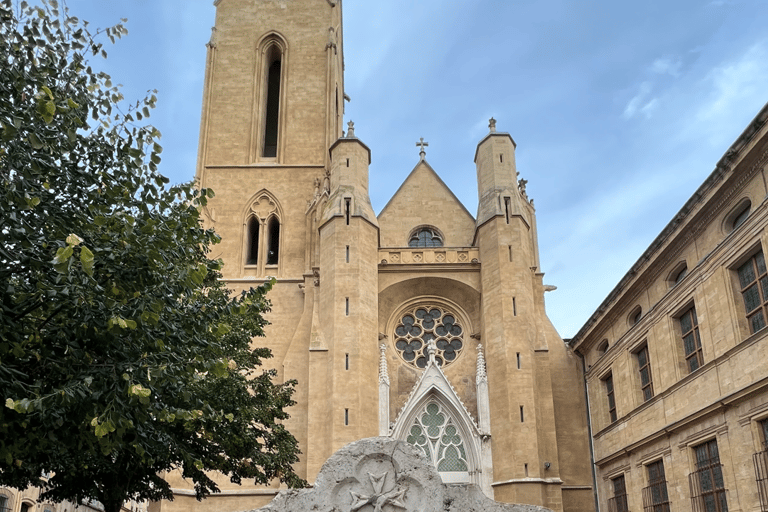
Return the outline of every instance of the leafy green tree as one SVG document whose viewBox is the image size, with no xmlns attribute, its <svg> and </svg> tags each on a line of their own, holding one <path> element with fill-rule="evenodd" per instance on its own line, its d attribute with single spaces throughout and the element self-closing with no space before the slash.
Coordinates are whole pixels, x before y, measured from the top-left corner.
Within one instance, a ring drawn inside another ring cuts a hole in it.
<svg viewBox="0 0 768 512">
<path fill-rule="evenodd" d="M 156 129 L 138 124 L 155 104 L 155 95 L 121 110 L 122 96 L 106 74 L 93 70 L 87 59 L 105 53 L 98 38 L 114 39 L 127 33 L 122 25 L 94 33 L 53 0 L 34 6 L 0 0 L 0 388 L 0 485 L 22 488 L 32 485 L 44 488 L 43 499 L 82 501 L 95 498 L 113 512 L 127 499 L 173 499 L 162 473 L 177 470 L 193 481 L 198 498 L 218 490 L 207 471 L 222 471 L 236 483 L 248 478 L 262 484 L 276 478 L 292 486 L 303 484 L 290 467 L 297 459 L 297 441 L 281 424 L 292 401 L 292 383 L 273 384 L 275 373 L 258 368 L 268 349 L 251 349 L 252 337 L 262 336 L 269 284 L 232 297 L 219 281 L 221 262 L 207 258 L 208 248 L 219 240 L 215 233 L 202 227 L 200 213 L 212 193 L 189 185 L 171 186 L 157 171 L 161 150 Z"/>
</svg>

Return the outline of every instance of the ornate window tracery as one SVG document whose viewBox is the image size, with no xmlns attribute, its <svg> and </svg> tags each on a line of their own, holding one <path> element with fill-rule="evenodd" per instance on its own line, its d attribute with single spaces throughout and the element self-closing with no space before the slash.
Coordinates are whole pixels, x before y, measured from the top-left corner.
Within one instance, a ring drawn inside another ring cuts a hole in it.
<svg viewBox="0 0 768 512">
<path fill-rule="evenodd" d="M 414 230 L 409 238 L 409 247 L 443 247 L 443 238 L 441 234 L 437 229 L 429 227 L 422 227 Z"/>
<path fill-rule="evenodd" d="M 417 415 L 409 431 L 406 441 L 411 444 L 420 448 L 433 463 L 439 472 L 468 472 L 467 458 L 463 440 L 451 416 L 443 409 L 439 403 L 433 400 L 427 403 L 423 410 Z"/>
<path fill-rule="evenodd" d="M 421 305 L 407 309 L 401 316 L 395 330 L 395 346 L 402 358 L 409 364 L 417 368 L 425 368 L 429 359 L 427 352 L 427 345 L 434 340 L 437 350 L 434 358 L 439 366 L 446 366 L 455 360 L 460 354 L 463 348 L 463 329 L 456 315 L 443 306 L 437 305 Z"/>
<path fill-rule="evenodd" d="M 276 200 L 267 191 L 261 191 L 250 204 L 246 212 L 245 231 L 245 265 L 257 268 L 257 275 L 262 275 L 269 271 L 276 270 L 279 262 L 281 233 L 280 210 Z"/>
</svg>

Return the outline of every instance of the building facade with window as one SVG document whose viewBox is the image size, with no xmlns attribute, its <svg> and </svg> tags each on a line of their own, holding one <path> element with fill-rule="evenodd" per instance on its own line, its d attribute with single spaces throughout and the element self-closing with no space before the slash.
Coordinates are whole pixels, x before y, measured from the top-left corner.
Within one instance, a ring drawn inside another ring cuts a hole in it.
<svg viewBox="0 0 768 512">
<path fill-rule="evenodd" d="M 265 338 L 254 341 L 271 348 L 279 378 L 298 382 L 288 427 L 300 442 L 302 456 L 295 470 L 312 484 L 322 464 L 338 449 L 354 440 L 380 435 L 398 438 L 420 447 L 446 482 L 473 482 L 498 501 L 540 504 L 556 510 L 594 511 L 585 399 L 580 360 L 560 338 L 544 312 L 544 286 L 537 246 L 535 211 L 515 170 L 515 144 L 510 134 L 497 131 L 493 119 L 474 156 L 477 169 L 479 209 L 475 216 L 466 209 L 428 163 L 423 144 L 409 176 L 384 208 L 375 214 L 368 193 L 368 165 L 377 153 L 364 144 L 365 128 L 343 123 L 344 91 L 341 2 L 320 0 L 218 0 L 215 31 L 209 44 L 197 173 L 198 184 L 217 192 L 204 211 L 206 222 L 223 238 L 212 256 L 224 259 L 224 279 L 235 292 L 275 278 Z M 169 474 L 177 499 L 155 505 L 160 510 L 246 510 L 268 503 L 279 489 L 233 485 L 221 478 L 222 494 L 198 503 L 188 482 Z"/>
<path fill-rule="evenodd" d="M 625 276 L 569 344 L 584 359 L 597 487 L 597 501 L 601 510 L 724 512 L 728 510 L 768 511 L 768 328 L 768 276 L 765 259 L 768 243 L 768 105 L 764 107 L 717 164 L 711 174 Z"/>
</svg>

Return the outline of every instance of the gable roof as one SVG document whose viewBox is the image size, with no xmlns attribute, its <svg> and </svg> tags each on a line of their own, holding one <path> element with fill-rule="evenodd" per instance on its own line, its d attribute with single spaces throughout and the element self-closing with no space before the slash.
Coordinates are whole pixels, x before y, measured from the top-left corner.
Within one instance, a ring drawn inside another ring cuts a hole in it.
<svg viewBox="0 0 768 512">
<path fill-rule="evenodd" d="M 381 217 L 386 212 L 388 208 L 399 195 L 403 194 L 406 184 L 413 179 L 418 172 L 422 169 L 426 169 L 429 173 L 436 181 L 448 194 L 450 198 L 458 204 L 467 215 L 472 222 L 475 222 L 475 219 L 463 204 L 452 191 L 439 176 L 436 172 L 424 158 L 419 160 L 419 161 L 381 211 L 379 213 L 377 217 Z"/>
</svg>

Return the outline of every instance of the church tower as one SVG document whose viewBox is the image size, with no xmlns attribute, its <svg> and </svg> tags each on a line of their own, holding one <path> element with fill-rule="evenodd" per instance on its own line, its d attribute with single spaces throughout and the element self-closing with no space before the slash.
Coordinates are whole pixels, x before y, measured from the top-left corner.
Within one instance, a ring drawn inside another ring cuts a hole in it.
<svg viewBox="0 0 768 512">
<path fill-rule="evenodd" d="M 353 122 L 343 125 L 344 88 L 341 2 L 337 0 L 217 0 L 216 26 L 209 41 L 197 173 L 198 183 L 216 193 L 205 208 L 205 222 L 223 238 L 211 256 L 224 259 L 223 279 L 235 293 L 274 278 L 266 337 L 254 342 L 271 349 L 274 358 L 265 362 L 277 370 L 279 379 L 298 382 L 287 426 L 299 442 L 302 453 L 294 470 L 312 484 L 324 462 L 342 446 L 367 436 L 387 436 L 413 443 L 432 461 L 444 483 L 474 483 L 489 497 L 502 501 L 543 505 L 557 511 L 593 511 L 583 386 L 578 359 L 571 354 L 546 317 L 533 204 L 515 170 L 515 144 L 510 135 L 496 131 L 494 120 L 476 151 L 479 203 L 477 219 L 462 204 L 427 161 L 423 138 L 416 165 L 378 216 L 369 199 L 368 178 L 371 151 L 359 137 Z M 159 511 L 248 510 L 267 504 L 279 487 L 236 486 L 218 477 L 222 493 L 198 504 L 180 475 L 168 475 L 178 499 L 160 504 Z"/>
</svg>

